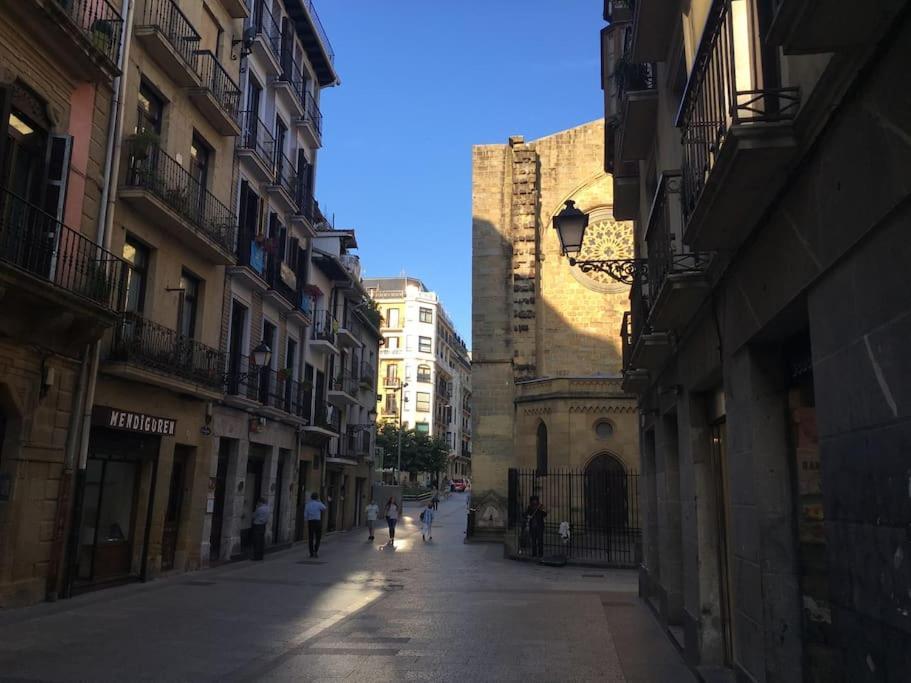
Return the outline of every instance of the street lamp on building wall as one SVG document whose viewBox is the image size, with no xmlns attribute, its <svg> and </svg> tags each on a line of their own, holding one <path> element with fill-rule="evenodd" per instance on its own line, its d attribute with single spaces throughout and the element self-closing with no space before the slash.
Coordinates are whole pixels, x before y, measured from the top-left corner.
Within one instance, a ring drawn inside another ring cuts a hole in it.
<svg viewBox="0 0 911 683">
<path fill-rule="evenodd" d="M 254 363 L 258 369 L 266 367 L 270 364 L 272 356 L 272 352 L 269 346 L 262 340 L 260 343 L 251 353 Z"/>
<path fill-rule="evenodd" d="M 598 271 L 606 274 L 613 279 L 624 284 L 631 285 L 637 274 L 647 276 L 647 261 L 643 259 L 614 259 L 580 260 L 576 258 L 582 249 L 585 232 L 589 222 L 589 216 L 576 207 L 574 200 L 567 200 L 563 209 L 553 218 L 553 225 L 558 234 L 563 255 L 569 257 L 570 266 L 578 266 L 582 272 Z"/>
</svg>

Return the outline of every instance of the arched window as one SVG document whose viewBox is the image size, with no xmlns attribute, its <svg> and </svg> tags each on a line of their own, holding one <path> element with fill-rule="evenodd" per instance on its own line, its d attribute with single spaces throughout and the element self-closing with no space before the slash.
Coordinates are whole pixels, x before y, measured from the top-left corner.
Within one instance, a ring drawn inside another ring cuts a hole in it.
<svg viewBox="0 0 911 683">
<path fill-rule="evenodd" d="M 548 462 L 548 438 L 547 427 L 543 421 L 538 424 L 536 440 L 536 452 L 537 474 L 542 475 L 547 474 Z"/>
</svg>

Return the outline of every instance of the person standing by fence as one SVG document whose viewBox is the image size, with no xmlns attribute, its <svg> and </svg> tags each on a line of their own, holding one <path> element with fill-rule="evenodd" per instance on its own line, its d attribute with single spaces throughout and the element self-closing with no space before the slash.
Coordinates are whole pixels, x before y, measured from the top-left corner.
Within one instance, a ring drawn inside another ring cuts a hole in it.
<svg viewBox="0 0 911 683">
<path fill-rule="evenodd" d="M 547 512 L 541 504 L 538 496 L 534 495 L 530 497 L 529 505 L 525 511 L 526 521 L 531 547 L 532 557 L 543 557 L 544 536 L 545 528 L 545 520 Z"/>
</svg>

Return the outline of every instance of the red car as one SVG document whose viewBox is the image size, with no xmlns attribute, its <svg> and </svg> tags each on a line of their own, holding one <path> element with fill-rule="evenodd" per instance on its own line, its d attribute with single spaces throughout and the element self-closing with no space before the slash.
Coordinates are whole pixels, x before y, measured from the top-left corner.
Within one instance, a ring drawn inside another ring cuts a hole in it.
<svg viewBox="0 0 911 683">
<path fill-rule="evenodd" d="M 452 481 L 453 490 L 457 492 L 463 492 L 466 490 L 467 486 L 466 482 L 462 480 Z"/>
</svg>

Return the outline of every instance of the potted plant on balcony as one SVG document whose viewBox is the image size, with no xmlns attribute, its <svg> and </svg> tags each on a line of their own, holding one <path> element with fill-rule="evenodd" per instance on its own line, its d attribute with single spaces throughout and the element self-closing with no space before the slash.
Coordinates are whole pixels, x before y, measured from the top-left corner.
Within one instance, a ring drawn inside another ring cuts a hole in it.
<svg viewBox="0 0 911 683">
<path fill-rule="evenodd" d="M 278 370 L 276 374 L 279 380 L 285 381 L 293 376 L 293 370 L 292 366 L 287 368 L 283 368 Z"/>
<path fill-rule="evenodd" d="M 160 137 L 155 131 L 142 127 L 139 131 L 129 138 L 129 147 L 131 156 L 135 159 L 140 160 L 144 160 L 149 157 L 153 149 L 157 148 L 160 144 Z"/>
</svg>

